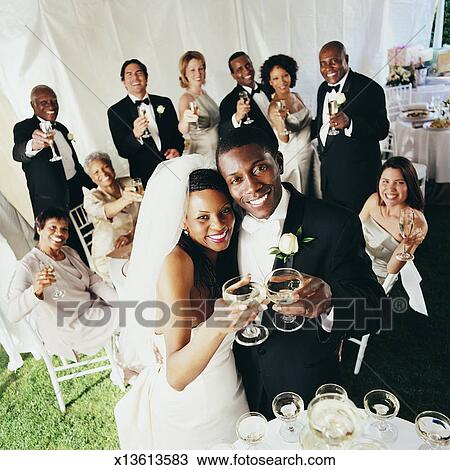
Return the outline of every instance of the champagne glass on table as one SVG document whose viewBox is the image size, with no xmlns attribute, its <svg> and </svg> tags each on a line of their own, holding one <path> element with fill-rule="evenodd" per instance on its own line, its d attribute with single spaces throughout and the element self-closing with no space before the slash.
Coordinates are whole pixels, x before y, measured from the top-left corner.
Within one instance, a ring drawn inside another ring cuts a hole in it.
<svg viewBox="0 0 450 470">
<path fill-rule="evenodd" d="M 415 420 L 415 425 L 416 431 L 420 438 L 426 442 L 418 450 L 432 450 L 443 449 L 450 445 L 450 418 L 443 414 L 435 411 L 424 411 L 417 416 Z"/>
<path fill-rule="evenodd" d="M 332 117 L 339 113 L 339 108 L 338 103 L 336 99 L 329 99 L 328 102 L 328 114 Z M 328 135 L 337 135 L 339 134 L 339 130 L 334 128 L 330 124 L 329 132 L 328 130 Z"/>
<path fill-rule="evenodd" d="M 250 98 L 248 93 L 244 90 L 243 90 L 239 92 L 239 96 L 244 102 L 244 104 L 248 104 L 250 102 Z M 252 120 L 247 114 L 246 117 L 245 121 L 242 123 L 247 125 L 250 124 L 254 122 L 253 118 Z"/>
<path fill-rule="evenodd" d="M 199 107 L 196 101 L 194 100 L 190 102 L 189 103 L 189 108 L 193 114 L 195 114 L 198 118 L 200 112 Z M 195 123 L 191 123 L 191 125 L 195 134 L 199 134 L 203 132 L 200 127 L 199 124 L 198 119 Z"/>
<path fill-rule="evenodd" d="M 53 292 L 52 295 L 52 299 L 56 301 L 57 300 L 62 299 L 65 295 L 65 291 L 61 289 L 59 289 L 55 281 Z M 54 273 L 54 266 L 49 262 L 45 262 L 41 261 L 40 260 L 39 265 L 41 271 L 43 270 L 47 272 L 48 273 Z"/>
<path fill-rule="evenodd" d="M 276 108 L 278 112 L 279 112 L 283 119 L 284 124 L 284 128 L 282 132 L 279 134 L 284 135 L 289 135 L 289 133 L 285 126 L 285 121 L 287 113 L 286 102 L 284 99 L 279 99 L 281 100 L 276 101 Z"/>
<path fill-rule="evenodd" d="M 145 117 L 148 121 L 147 116 L 147 108 L 145 104 L 144 103 L 140 103 L 138 107 L 138 113 L 139 117 Z M 150 133 L 148 129 L 146 129 L 142 135 L 141 137 L 144 138 L 149 138 L 151 134 Z"/>
<path fill-rule="evenodd" d="M 272 409 L 275 416 L 283 423 L 279 432 L 284 441 L 291 443 L 298 442 L 300 433 L 302 426 L 297 421 L 299 415 L 304 409 L 304 402 L 300 396 L 292 392 L 284 392 L 277 395 L 272 402 Z"/>
<path fill-rule="evenodd" d="M 267 297 L 275 304 L 288 305 L 295 302 L 294 291 L 304 285 L 304 279 L 300 272 L 291 268 L 281 268 L 273 270 L 267 277 L 265 281 Z M 305 318 L 300 316 L 280 314 L 274 312 L 272 322 L 276 329 L 286 332 L 292 332 L 301 328 L 305 322 Z"/>
<path fill-rule="evenodd" d="M 248 276 L 239 276 L 229 280 L 223 285 L 222 292 L 223 299 L 230 305 L 247 305 L 253 302 L 261 303 L 265 298 L 265 288 L 259 284 L 252 282 Z M 236 334 L 235 341 L 244 346 L 252 346 L 260 344 L 266 340 L 269 335 L 268 329 L 263 325 L 252 322 Z"/>
<path fill-rule="evenodd" d="M 58 155 L 55 149 L 54 140 L 54 131 L 52 125 L 52 123 L 48 121 L 42 121 L 44 122 L 40 122 L 40 127 L 42 131 L 42 132 L 46 133 L 46 137 L 49 141 L 49 145 L 51 149 L 52 153 L 52 158 L 48 161 L 53 162 L 59 161 L 63 158 L 59 155 Z"/>
<path fill-rule="evenodd" d="M 320 386 L 316 391 L 315 396 L 317 396 L 328 393 L 340 394 L 346 398 L 348 398 L 348 396 L 346 390 L 341 386 L 340 385 L 331 383 L 327 383 Z"/>
<path fill-rule="evenodd" d="M 370 435 L 386 443 L 390 443 L 396 440 L 398 435 L 398 431 L 395 425 L 388 422 L 398 414 L 401 405 L 395 395 L 388 391 L 382 390 L 374 390 L 367 393 L 364 398 L 364 407 L 368 415 L 376 420 L 368 426 L 368 431 Z"/>
<path fill-rule="evenodd" d="M 400 232 L 403 238 L 408 237 L 412 234 L 414 226 L 414 212 L 412 208 L 400 209 L 399 226 Z M 402 261 L 409 261 L 414 259 L 414 255 L 407 252 L 407 247 L 403 242 L 403 248 L 402 252 L 396 255 L 397 260 Z"/>
<path fill-rule="evenodd" d="M 248 449 L 261 449 L 266 448 L 261 443 L 265 435 L 267 427 L 267 419 L 261 414 L 257 412 L 248 412 L 242 415 L 241 415 L 236 424 L 236 432 L 238 437 L 248 445 Z"/>
</svg>

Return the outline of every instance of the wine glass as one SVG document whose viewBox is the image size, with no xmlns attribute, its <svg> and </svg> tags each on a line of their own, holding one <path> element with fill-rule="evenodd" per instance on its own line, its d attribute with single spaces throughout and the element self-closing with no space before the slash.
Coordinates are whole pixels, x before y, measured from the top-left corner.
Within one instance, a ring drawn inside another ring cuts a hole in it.
<svg viewBox="0 0 450 470">
<path fill-rule="evenodd" d="M 145 117 L 147 120 L 147 107 L 144 103 L 140 103 L 138 107 L 138 113 L 139 117 Z M 142 135 L 141 138 L 149 138 L 151 135 L 148 129 L 149 128 L 147 128 Z"/>
<path fill-rule="evenodd" d="M 261 443 L 265 435 L 267 427 L 267 419 L 261 414 L 257 412 L 248 412 L 240 416 L 236 424 L 236 432 L 238 437 L 248 445 L 247 449 L 256 448 L 261 449 L 265 447 Z"/>
<path fill-rule="evenodd" d="M 329 383 L 320 386 L 316 391 L 315 396 L 318 396 L 324 394 L 330 393 L 339 394 L 345 397 L 345 398 L 349 398 L 348 397 L 346 390 L 341 386 L 337 384 Z"/>
<path fill-rule="evenodd" d="M 283 116 L 284 114 L 283 122 L 285 122 L 286 114 L 287 114 L 286 101 L 283 99 L 279 99 L 281 100 L 275 101 L 277 111 Z M 289 135 L 289 133 L 285 126 L 284 127 L 284 128 L 280 135 Z"/>
<path fill-rule="evenodd" d="M 126 186 L 134 189 L 132 190 L 138 194 L 142 195 L 144 194 L 144 190 L 143 185 L 141 178 L 132 178 L 127 182 Z"/>
<path fill-rule="evenodd" d="M 351 401 L 341 394 L 333 393 L 327 393 L 315 397 L 309 404 L 307 414 L 309 427 L 312 432 L 321 442 L 325 449 L 339 449 L 356 437 L 359 433 L 360 423 L 360 419 L 357 408 Z"/>
<path fill-rule="evenodd" d="M 385 443 L 390 443 L 395 441 L 398 435 L 398 431 L 395 425 L 388 422 L 398 414 L 401 405 L 395 395 L 388 391 L 382 390 L 374 390 L 367 393 L 364 398 L 364 407 L 368 415 L 376 420 L 369 425 L 368 430 L 369 435 L 378 439 Z"/>
<path fill-rule="evenodd" d="M 243 90 L 239 92 L 239 98 L 243 100 L 245 105 L 246 104 L 249 103 L 250 99 L 249 95 L 248 95 L 247 91 Z M 254 122 L 253 118 L 252 120 L 247 114 L 246 117 L 245 121 L 243 121 L 243 124 L 250 124 Z"/>
<path fill-rule="evenodd" d="M 189 108 L 193 114 L 194 113 L 197 116 L 199 116 L 199 107 L 196 101 L 194 100 L 190 102 L 189 103 Z M 198 119 L 195 123 L 190 123 L 193 129 L 193 133 L 198 134 L 202 133 L 203 132 L 200 127 L 199 124 Z"/>
<path fill-rule="evenodd" d="M 291 443 L 298 442 L 301 429 L 304 428 L 297 421 L 298 416 L 304 409 L 304 403 L 301 397 L 295 393 L 291 392 L 282 392 L 273 399 L 272 405 L 272 409 L 275 416 L 283 422 L 279 432 L 284 441 Z"/>
<path fill-rule="evenodd" d="M 303 286 L 304 282 L 303 276 L 297 270 L 290 268 L 281 268 L 273 270 L 267 277 L 265 281 L 267 297 L 275 304 L 288 305 L 295 302 L 293 294 L 295 290 Z M 305 322 L 305 318 L 300 316 L 279 314 L 274 312 L 272 321 L 276 329 L 286 332 L 292 332 L 301 328 Z"/>
<path fill-rule="evenodd" d="M 339 113 L 339 107 L 336 99 L 329 99 L 328 102 L 328 112 L 330 116 L 333 116 Z M 339 130 L 334 128 L 330 125 L 329 132 L 328 130 L 328 135 L 333 135 L 331 136 L 337 135 L 339 134 Z"/>
<path fill-rule="evenodd" d="M 432 411 L 424 411 L 417 416 L 415 420 L 415 429 L 420 438 L 426 442 L 419 449 L 421 450 L 442 449 L 450 444 L 450 418 L 440 412 Z"/>
<path fill-rule="evenodd" d="M 265 291 L 263 286 L 254 282 L 250 281 L 248 276 L 239 276 L 229 280 L 223 285 L 222 292 L 223 299 L 228 303 L 234 305 L 247 305 L 253 302 L 262 302 L 265 298 Z M 236 342 L 244 346 L 252 346 L 260 344 L 266 340 L 269 335 L 268 329 L 264 326 L 260 324 L 250 323 L 242 330 L 238 332 L 235 337 Z"/>
<path fill-rule="evenodd" d="M 403 238 L 408 237 L 412 234 L 414 226 L 414 212 L 412 208 L 400 209 L 399 226 L 400 232 Z M 409 261 L 414 259 L 414 255 L 406 251 L 407 249 L 405 243 L 403 246 L 402 253 L 398 253 L 395 258 L 400 261 Z"/>
<path fill-rule="evenodd" d="M 42 132 L 46 133 L 46 137 L 49 141 L 49 145 L 51 149 L 52 153 L 52 158 L 48 161 L 53 162 L 59 161 L 63 158 L 61 156 L 57 154 L 55 149 L 54 142 L 54 132 L 52 127 L 52 123 L 49 121 L 44 121 L 40 122 L 40 127 L 42 131 Z"/>
<path fill-rule="evenodd" d="M 59 289 L 56 283 L 55 281 L 52 295 L 52 299 L 56 301 L 57 300 L 62 299 L 65 295 L 65 291 L 61 289 Z M 39 264 L 40 270 L 44 270 L 48 272 L 54 272 L 54 266 L 49 262 L 40 261 Z"/>
</svg>

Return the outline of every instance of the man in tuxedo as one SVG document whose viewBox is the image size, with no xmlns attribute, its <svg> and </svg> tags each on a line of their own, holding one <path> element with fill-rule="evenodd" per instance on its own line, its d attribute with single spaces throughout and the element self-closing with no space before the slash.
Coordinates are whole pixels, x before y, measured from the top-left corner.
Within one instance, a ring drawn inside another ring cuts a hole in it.
<svg viewBox="0 0 450 470">
<path fill-rule="evenodd" d="M 169 98 L 156 95 L 149 95 L 147 91 L 148 77 L 147 67 L 137 59 L 131 59 L 124 62 L 121 69 L 120 76 L 128 95 L 108 109 L 109 126 L 114 143 L 120 156 L 127 159 L 129 163 L 131 177 L 138 177 L 142 179 L 144 187 L 158 164 L 162 161 L 180 156 L 184 148 L 184 140 L 178 129 L 178 119 L 173 104 Z M 145 115 L 138 116 L 138 106 L 145 111 Z"/>
<path fill-rule="evenodd" d="M 237 84 L 235 88 L 223 99 L 220 105 L 220 122 L 219 129 L 220 137 L 224 136 L 230 131 L 243 125 L 252 125 L 261 129 L 269 135 L 273 135 L 274 140 L 276 138 L 269 121 L 268 110 L 271 99 L 269 93 L 262 89 L 261 85 L 255 82 L 255 72 L 251 60 L 245 52 L 239 51 L 232 54 L 228 60 L 228 64 L 232 77 L 236 80 Z M 239 96 L 239 92 L 246 91 L 250 99 L 247 103 Z M 253 121 L 249 124 L 246 124 L 247 119 Z"/>
<path fill-rule="evenodd" d="M 376 190 L 376 179 L 381 166 L 381 158 L 379 142 L 387 136 L 389 129 L 384 92 L 381 86 L 366 76 L 352 71 L 349 67 L 349 59 L 343 44 L 337 41 L 333 41 L 324 45 L 320 51 L 319 57 L 321 74 L 325 80 L 318 89 L 317 102 L 317 116 L 313 124 L 313 135 L 317 136 L 321 163 L 321 183 L 323 198 L 349 208 L 359 213 L 368 197 Z M 334 99 L 343 101 L 337 114 L 330 116 L 328 112 L 328 102 Z M 330 126 L 339 131 L 337 135 L 328 135 Z"/>
<path fill-rule="evenodd" d="M 13 156 L 14 160 L 22 163 L 22 168 L 25 173 L 34 215 L 36 217 L 41 211 L 50 207 L 59 207 L 65 210 L 70 210 L 83 202 L 82 186 L 91 189 L 94 185 L 81 166 L 70 138 L 68 129 L 62 124 L 56 121 L 59 109 L 58 101 L 55 92 L 49 87 L 45 85 L 38 85 L 31 90 L 31 105 L 34 112 L 34 116 L 18 123 L 13 127 L 14 139 Z M 82 257 L 84 254 L 74 229 L 71 229 L 68 244 L 78 251 Z M 44 122 L 50 123 L 52 128 L 51 137 L 39 128 Z M 50 144 L 52 144 L 55 152 L 62 159 L 51 162 L 53 154 Z"/>
<path fill-rule="evenodd" d="M 306 404 L 313 398 L 316 389 L 323 383 L 340 383 L 338 350 L 342 339 L 350 330 L 362 333 L 379 329 L 386 317 L 386 305 L 379 301 L 385 295 L 371 269 L 371 263 L 366 253 L 359 217 L 351 211 L 320 200 L 307 198 L 298 192 L 288 183 L 281 184 L 280 176 L 283 168 L 283 158 L 276 145 L 259 129 L 244 127 L 232 131 L 220 141 L 217 151 L 217 167 L 227 184 L 234 201 L 245 211 L 240 230 L 235 232 L 226 259 L 219 258 L 219 276 L 221 282 L 238 274 L 251 273 L 254 281 L 261 282 L 274 269 L 281 267 L 292 267 L 303 273 L 305 279 L 304 286 L 295 292 L 296 303 L 286 306 L 275 305 L 264 314 L 262 322 L 271 331 L 266 341 L 257 346 L 242 346 L 235 343 L 234 349 L 237 366 L 242 375 L 250 410 L 262 412 L 268 418 L 272 417 L 271 402 L 278 393 L 291 390 L 301 395 Z M 286 263 L 270 254 L 271 247 L 278 246 L 281 235 L 285 233 L 296 234 L 300 226 L 303 234 L 299 236 L 299 248 Z M 275 311 L 307 318 L 304 326 L 297 331 L 285 332 L 274 329 L 271 319 Z M 304 237 L 314 238 L 308 243 L 301 242 Z"/>
</svg>

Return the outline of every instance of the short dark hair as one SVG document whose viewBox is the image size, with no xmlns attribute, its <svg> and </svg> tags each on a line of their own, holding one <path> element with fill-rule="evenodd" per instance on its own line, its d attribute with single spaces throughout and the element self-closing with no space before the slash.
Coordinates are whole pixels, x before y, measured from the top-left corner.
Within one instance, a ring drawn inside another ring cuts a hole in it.
<svg viewBox="0 0 450 470">
<path fill-rule="evenodd" d="M 263 86 L 271 93 L 275 92 L 273 88 L 269 83 L 270 77 L 270 73 L 274 67 L 278 66 L 284 69 L 290 75 L 291 81 L 290 87 L 292 88 L 295 86 L 297 79 L 298 64 L 292 57 L 282 54 L 278 54 L 270 57 L 265 61 L 261 67 L 260 71 L 260 75 Z"/>
<path fill-rule="evenodd" d="M 63 209 L 56 207 L 50 207 L 41 211 L 35 220 L 35 224 L 36 228 L 42 229 L 45 225 L 47 221 L 53 218 L 60 220 L 64 220 L 69 224 L 69 216 L 67 211 Z"/>
<path fill-rule="evenodd" d="M 231 66 L 231 62 L 237 58 L 243 56 L 245 56 L 250 59 L 247 53 L 242 51 L 237 51 L 230 56 L 228 60 L 228 64 L 230 72 L 233 73 L 233 70 Z"/>
<path fill-rule="evenodd" d="M 216 151 L 216 164 L 219 169 L 219 161 L 220 155 L 226 153 L 235 148 L 244 147 L 242 146 L 253 144 L 259 145 L 264 151 L 270 153 L 275 158 L 278 151 L 278 142 L 275 136 L 270 136 L 265 132 L 254 126 L 242 126 L 229 131 L 219 142 Z"/>
<path fill-rule="evenodd" d="M 323 52 L 323 51 L 327 49 L 334 48 L 342 55 L 347 55 L 346 49 L 343 43 L 339 42 L 341 41 L 334 40 L 324 44 L 320 50 L 319 54 Z"/>
<path fill-rule="evenodd" d="M 221 192 L 231 199 L 226 182 L 217 171 L 210 169 L 199 169 L 191 173 L 189 177 L 189 192 L 203 191 L 209 189 L 216 190 Z"/>
<path fill-rule="evenodd" d="M 121 81 L 124 81 L 124 76 L 126 67 L 131 64 L 135 64 L 139 66 L 142 70 L 144 74 L 146 79 L 148 79 L 148 73 L 146 65 L 144 64 L 139 60 L 134 58 L 135 59 L 130 59 L 125 61 L 122 66 L 121 68 L 120 75 Z"/>
<path fill-rule="evenodd" d="M 411 207 L 423 211 L 425 203 L 418 179 L 417 173 L 411 161 L 404 157 L 397 156 L 389 158 L 383 165 L 377 180 L 377 189 L 379 205 L 383 205 L 383 203 L 379 193 L 379 184 L 383 171 L 388 168 L 397 169 L 400 170 L 406 183 L 408 192 L 406 202 Z"/>
</svg>

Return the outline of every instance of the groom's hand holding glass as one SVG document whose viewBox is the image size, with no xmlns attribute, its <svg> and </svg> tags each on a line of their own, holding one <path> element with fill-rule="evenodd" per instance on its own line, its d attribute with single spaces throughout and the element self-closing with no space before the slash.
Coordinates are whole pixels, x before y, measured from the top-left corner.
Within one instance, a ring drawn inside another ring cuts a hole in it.
<svg viewBox="0 0 450 470">
<path fill-rule="evenodd" d="M 350 124 L 350 119 L 345 113 L 341 111 L 336 114 L 332 115 L 329 116 L 330 120 L 330 127 L 340 130 L 348 128 Z"/>
<path fill-rule="evenodd" d="M 302 274 L 304 279 L 303 286 L 294 291 L 293 296 L 296 301 L 288 305 L 275 304 L 272 309 L 284 315 L 290 315 L 301 316 L 309 318 L 315 318 L 323 314 L 328 314 L 331 309 L 331 287 L 324 281 L 317 277 Z"/>
</svg>

